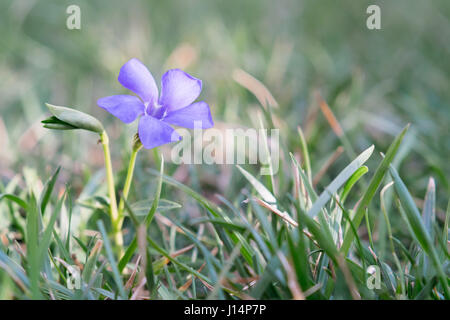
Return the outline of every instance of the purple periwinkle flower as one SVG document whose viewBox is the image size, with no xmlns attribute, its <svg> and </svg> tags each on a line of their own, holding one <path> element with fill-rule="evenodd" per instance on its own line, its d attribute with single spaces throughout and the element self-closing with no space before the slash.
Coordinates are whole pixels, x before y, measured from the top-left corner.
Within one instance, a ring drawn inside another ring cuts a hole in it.
<svg viewBox="0 0 450 320">
<path fill-rule="evenodd" d="M 194 102 L 200 94 L 202 87 L 202 81 L 193 77 L 179 69 L 170 69 L 162 76 L 161 85 L 161 93 L 158 99 L 158 88 L 152 75 L 142 62 L 134 57 L 121 67 L 118 80 L 124 87 L 136 93 L 139 97 L 131 95 L 116 95 L 100 98 L 97 102 L 98 106 L 106 110 L 125 123 L 130 123 L 140 116 L 138 127 L 138 135 L 144 147 L 148 149 L 179 140 L 182 138 L 169 124 L 192 129 L 197 128 L 206 129 L 214 126 L 208 104 L 204 101 Z"/>
</svg>

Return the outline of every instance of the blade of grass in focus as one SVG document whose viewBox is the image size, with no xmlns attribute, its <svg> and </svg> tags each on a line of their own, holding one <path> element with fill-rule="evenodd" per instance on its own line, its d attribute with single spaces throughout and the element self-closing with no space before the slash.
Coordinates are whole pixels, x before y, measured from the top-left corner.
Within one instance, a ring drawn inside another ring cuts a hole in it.
<svg viewBox="0 0 450 320">
<path fill-rule="evenodd" d="M 409 127 L 408 124 L 399 134 L 394 140 L 390 146 L 385 156 L 375 172 L 370 183 L 361 200 L 358 205 L 357 210 L 353 219 L 354 228 L 358 228 L 363 218 L 366 209 L 369 205 L 384 177 L 388 169 L 389 165 L 393 160 L 402 141 L 405 134 Z M 347 227 L 344 239 L 343 244 L 340 250 L 346 255 L 352 243 L 354 236 L 353 232 L 349 232 Z"/>
<path fill-rule="evenodd" d="M 445 298 L 450 300 L 450 290 L 449 292 L 447 277 L 444 271 L 433 243 L 424 223 L 416 206 L 412 197 L 395 169 L 391 165 L 389 170 L 394 182 L 394 187 L 399 198 L 405 210 L 407 221 L 411 228 L 414 238 L 420 245 L 429 257 L 433 264 L 439 279 L 444 291 Z"/>
</svg>

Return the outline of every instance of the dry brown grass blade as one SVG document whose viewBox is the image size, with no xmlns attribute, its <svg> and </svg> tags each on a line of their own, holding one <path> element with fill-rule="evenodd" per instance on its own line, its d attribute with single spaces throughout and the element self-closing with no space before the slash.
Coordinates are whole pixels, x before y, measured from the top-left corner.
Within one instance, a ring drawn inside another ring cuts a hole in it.
<svg viewBox="0 0 450 320">
<path fill-rule="evenodd" d="M 186 283 L 181 286 L 178 290 L 181 292 L 183 292 L 187 290 L 191 285 L 193 280 L 193 279 L 192 275 L 187 281 Z M 198 272 L 200 273 L 206 265 L 206 263 L 207 262 L 203 263 L 197 271 Z"/>
<path fill-rule="evenodd" d="M 195 47 L 190 44 L 185 42 L 178 45 L 170 55 L 167 60 L 165 64 L 166 69 L 176 68 L 185 69 L 187 68 L 197 61 L 198 53 Z"/>
<path fill-rule="evenodd" d="M 278 103 L 267 88 L 266 88 L 264 84 L 243 70 L 241 69 L 234 69 L 232 75 L 233 79 L 238 83 L 254 94 L 257 99 L 262 106 L 263 106 L 266 110 L 268 106 L 273 107 L 278 107 Z"/>
<path fill-rule="evenodd" d="M 89 237 L 101 238 L 101 233 L 95 230 L 85 229 L 87 230 L 84 230 L 83 234 L 88 237 Z"/>
<path fill-rule="evenodd" d="M 38 121 L 34 122 L 19 138 L 17 143 L 22 151 L 29 151 L 34 148 L 39 141 L 44 135 L 46 131 L 45 132 L 45 128 L 42 127 L 41 121 L 42 119 L 38 119 Z"/>
<path fill-rule="evenodd" d="M 282 212 L 274 206 L 271 205 L 262 200 L 255 197 L 256 198 L 253 198 L 258 204 L 268 209 L 290 224 L 291 225 L 295 227 L 298 227 L 298 223 L 291 217 L 289 215 L 287 212 Z"/>
<path fill-rule="evenodd" d="M 141 257 L 142 256 L 138 255 L 135 265 L 135 266 L 130 276 L 125 285 L 125 289 L 131 289 L 134 282 L 136 276 L 139 263 L 140 263 Z"/>
<path fill-rule="evenodd" d="M 91 258 L 95 255 L 100 252 L 103 246 L 103 241 L 99 239 L 100 240 L 97 240 L 89 255 L 89 258 Z"/>
<path fill-rule="evenodd" d="M 342 137 L 344 133 L 344 132 L 338 121 L 335 116 L 331 109 L 326 102 L 322 97 L 319 92 L 316 92 L 316 98 L 319 104 L 321 110 L 332 129 L 338 137 Z"/>
<path fill-rule="evenodd" d="M 307 111 L 306 117 L 304 121 L 304 135 L 306 140 L 307 140 L 311 137 L 317 118 L 319 112 L 319 108 L 317 104 L 315 103 L 311 103 L 308 108 Z"/>
<path fill-rule="evenodd" d="M 194 244 L 192 244 L 188 246 L 174 252 L 170 254 L 171 258 L 174 258 L 194 248 Z M 167 258 L 163 257 L 161 263 L 164 263 L 162 264 L 166 265 L 171 261 Z"/>
<path fill-rule="evenodd" d="M 304 296 L 307 297 L 311 295 L 321 289 L 322 285 L 321 284 L 317 284 L 304 291 Z"/>
<path fill-rule="evenodd" d="M 137 229 L 137 235 L 138 251 L 141 258 L 140 265 L 141 263 L 141 270 L 138 276 L 138 280 L 140 284 L 141 283 L 143 278 L 145 278 L 145 272 L 147 265 L 147 231 L 145 226 L 144 225 L 140 225 Z"/>
<path fill-rule="evenodd" d="M 7 247 L 9 244 L 9 240 L 7 236 L 7 230 L 4 230 L 0 235 L 0 240 L 5 247 Z"/>
<path fill-rule="evenodd" d="M 184 253 L 189 251 L 194 248 L 194 244 L 192 244 L 190 245 L 185 247 L 170 254 L 171 257 L 174 258 Z M 171 261 L 167 258 L 165 258 L 164 263 L 167 264 Z"/>
<path fill-rule="evenodd" d="M 193 280 L 193 276 L 192 275 L 188 275 L 189 278 L 186 283 L 181 286 L 178 290 L 179 290 L 182 292 L 186 291 L 191 285 Z M 211 252 L 211 253 L 214 257 L 217 253 L 218 252 L 218 248 L 216 246 Z M 198 272 L 200 273 L 206 265 L 206 262 L 204 262 L 197 271 Z M 200 281 L 206 285 L 211 291 L 213 287 L 211 286 L 207 283 L 203 281 L 199 278 Z M 183 250 L 184 250 L 184 252 L 188 251 L 184 249 L 191 247 L 190 249 L 193 249 L 191 248 L 195 246 L 193 244 L 189 246 L 182 249 L 176 252 L 179 252 Z"/>
<path fill-rule="evenodd" d="M 194 248 L 194 244 L 190 244 L 192 245 L 189 245 L 170 254 L 171 257 L 174 258 L 184 253 L 189 251 Z"/>
<path fill-rule="evenodd" d="M 256 275 L 257 276 L 245 277 L 247 278 L 240 277 L 233 279 L 232 283 L 248 284 L 252 282 L 257 281 L 260 279 L 260 276 Z"/>
<path fill-rule="evenodd" d="M 200 278 L 198 278 L 205 286 L 206 287 L 211 291 L 215 290 L 213 289 L 215 288 L 208 283 L 202 279 Z"/>
<path fill-rule="evenodd" d="M 314 175 L 313 182 L 313 186 L 316 186 L 318 182 L 322 179 L 323 175 L 327 172 L 329 168 L 342 154 L 344 152 L 344 148 L 341 146 L 339 146 L 326 162 L 315 176 Z"/>
<path fill-rule="evenodd" d="M 141 296 L 140 295 L 143 291 L 144 286 L 146 283 L 146 279 L 144 276 L 140 281 L 138 285 L 133 293 L 133 294 L 130 299 L 131 300 L 145 299 L 149 297 Z"/>
<path fill-rule="evenodd" d="M 321 252 L 319 252 L 319 253 L 314 264 L 314 268 L 312 273 L 314 278 L 317 276 L 318 268 L 319 268 L 319 264 L 321 257 L 323 253 Z"/>
<path fill-rule="evenodd" d="M 176 226 L 175 225 L 171 220 L 158 213 L 156 213 L 155 216 L 156 219 L 164 225 L 168 226 L 169 227 L 176 227 L 177 232 L 184 234 L 184 231 L 180 228 Z"/>
</svg>

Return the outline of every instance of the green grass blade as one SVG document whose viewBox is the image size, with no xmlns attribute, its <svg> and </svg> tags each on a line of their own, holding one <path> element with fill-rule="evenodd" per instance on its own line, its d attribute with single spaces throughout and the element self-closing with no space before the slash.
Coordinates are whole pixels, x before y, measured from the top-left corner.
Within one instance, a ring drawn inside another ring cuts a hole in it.
<svg viewBox="0 0 450 320">
<path fill-rule="evenodd" d="M 246 226 L 239 222 L 230 222 L 226 221 L 223 219 L 202 217 L 194 220 L 191 223 L 192 225 L 206 223 L 212 223 L 212 224 L 221 226 L 231 231 L 237 231 L 241 233 L 242 233 L 246 230 Z"/>
<path fill-rule="evenodd" d="M 28 205 L 27 202 L 19 197 L 12 194 L 8 194 L 2 193 L 4 194 L 0 194 L 0 200 L 2 200 L 4 198 L 14 202 L 24 209 L 26 210 L 28 209 Z"/>
<path fill-rule="evenodd" d="M 300 175 L 305 186 L 309 196 L 312 201 L 316 201 L 317 197 L 318 198 L 317 194 L 314 189 L 312 185 L 309 181 L 303 170 L 297 160 L 291 152 L 290 155 L 291 159 L 297 168 Z"/>
<path fill-rule="evenodd" d="M 107 258 L 110 264 L 112 271 L 113 277 L 118 289 L 120 297 L 124 299 L 126 299 L 127 298 L 120 275 L 119 270 L 116 263 L 110 242 L 108 237 L 102 220 L 101 222 L 101 220 L 97 222 L 97 225 L 102 235 L 103 239 L 104 246 L 107 254 Z"/>
<path fill-rule="evenodd" d="M 30 285 L 30 281 L 26 274 L 25 274 L 24 270 L 1 249 L 0 250 L 0 268 L 5 270 L 15 281 L 15 282 L 20 284 L 20 286 L 24 289 L 28 289 Z"/>
<path fill-rule="evenodd" d="M 198 272 L 189 266 L 181 262 L 177 259 L 172 257 L 167 251 L 162 248 L 154 241 L 148 236 L 147 237 L 147 241 L 149 244 L 151 246 L 158 252 L 174 264 L 175 264 L 184 270 L 197 277 L 205 281 L 210 284 L 212 284 L 211 280 L 206 276 Z"/>
<path fill-rule="evenodd" d="M 47 205 L 50 199 L 50 197 L 52 192 L 58 176 L 60 172 L 61 167 L 58 167 L 54 173 L 51 177 L 46 183 L 44 187 L 44 189 L 41 196 L 40 204 L 41 208 L 41 212 L 44 214 Z"/>
<path fill-rule="evenodd" d="M 309 153 L 306 140 L 303 131 L 299 125 L 297 129 L 300 139 L 300 145 L 304 162 L 305 168 L 308 178 L 309 183 L 312 184 L 312 174 Z"/>
<path fill-rule="evenodd" d="M 338 251 L 334 242 L 330 234 L 324 230 L 324 228 L 312 218 L 301 210 L 298 212 L 300 218 L 305 225 L 314 237 L 321 249 L 323 249 L 327 254 L 333 261 L 333 262 L 337 264 L 337 259 Z"/>
<path fill-rule="evenodd" d="M 50 245 L 52 233 L 53 232 L 55 223 L 61 211 L 62 205 L 64 202 L 66 195 L 65 193 L 58 202 L 56 206 L 53 211 L 52 215 L 48 224 L 44 231 L 41 239 L 40 239 L 38 248 L 39 252 L 39 263 L 41 264 L 44 260 L 47 254 Z"/>
<path fill-rule="evenodd" d="M 308 215 L 313 218 L 317 215 L 324 206 L 343 184 L 367 161 L 372 154 L 374 149 L 373 145 L 364 151 L 354 160 L 345 168 L 341 171 L 337 177 L 328 185 L 319 197 L 314 203 L 312 207 L 308 212 Z"/>
<path fill-rule="evenodd" d="M 403 139 L 403 138 L 409 127 L 409 125 L 407 125 L 394 140 L 390 146 L 384 158 L 376 170 L 372 179 L 359 204 L 355 215 L 352 221 L 356 229 L 358 228 L 365 214 L 365 212 L 374 196 L 376 191 L 380 185 L 389 167 L 389 165 L 393 160 Z M 347 229 L 344 238 L 343 244 L 340 251 L 347 255 L 354 238 L 354 233 Z"/>
<path fill-rule="evenodd" d="M 27 273 L 29 277 L 30 281 L 30 287 L 33 300 L 34 299 L 41 299 L 42 297 L 39 287 L 39 282 L 41 267 L 39 261 L 39 253 L 38 249 L 39 239 L 39 218 L 40 214 L 38 205 L 35 197 L 33 193 L 31 193 L 29 202 L 28 207 L 26 219 L 26 232 L 27 254 Z"/>
<path fill-rule="evenodd" d="M 201 204 L 204 208 L 210 212 L 217 218 L 223 217 L 218 207 L 203 196 L 198 193 L 197 192 L 176 180 L 153 169 L 150 169 L 149 172 L 154 175 L 162 177 L 163 181 L 167 184 L 177 188 L 185 193 Z"/>
<path fill-rule="evenodd" d="M 341 202 L 344 203 L 351 190 L 358 180 L 365 174 L 369 171 L 368 167 L 367 166 L 363 166 L 356 170 L 355 172 L 348 180 L 345 184 L 342 193 L 341 198 Z"/>
<path fill-rule="evenodd" d="M 436 270 L 439 279 L 444 291 L 445 298 L 450 300 L 450 292 L 448 286 L 447 277 L 443 269 L 437 253 L 435 249 L 432 241 L 421 218 L 420 212 L 417 208 L 411 195 L 404 184 L 402 180 L 393 166 L 390 166 L 389 170 L 394 182 L 394 188 L 403 206 L 407 220 L 413 232 L 414 239 L 419 243 L 422 248 L 430 258 Z"/>
<path fill-rule="evenodd" d="M 139 217 L 140 216 L 148 216 L 149 213 L 153 205 L 154 201 L 154 199 L 151 199 L 147 200 L 142 200 L 134 203 L 130 205 L 130 207 L 133 211 L 134 214 Z M 169 200 L 160 198 L 158 202 L 158 206 L 156 210 L 154 211 L 162 212 L 175 209 L 182 208 L 182 205 L 176 202 Z"/>
<path fill-rule="evenodd" d="M 251 174 L 240 166 L 236 164 L 236 166 L 244 176 L 252 185 L 258 193 L 263 199 L 265 201 L 272 204 L 275 204 L 277 200 L 276 199 L 270 191 L 259 181 Z"/>
<path fill-rule="evenodd" d="M 448 243 L 449 235 L 450 214 L 450 198 L 447 205 L 447 207 L 444 226 L 443 230 L 442 243 L 444 248 L 446 248 Z"/>
<path fill-rule="evenodd" d="M 432 242 L 434 242 L 435 238 L 434 228 L 435 222 L 435 211 L 436 193 L 435 182 L 433 178 L 430 177 L 425 197 L 422 215 L 423 222 L 426 230 L 429 235 Z M 429 260 L 427 256 L 423 256 L 422 260 L 423 276 L 426 277 L 430 273 L 429 266 Z"/>
<path fill-rule="evenodd" d="M 97 240 L 97 241 L 90 253 L 88 257 L 82 272 L 82 279 L 87 283 L 89 283 L 93 274 L 93 272 L 97 263 L 100 252 L 103 245 L 103 243 L 101 240 Z"/>
<path fill-rule="evenodd" d="M 432 240 L 434 239 L 434 229 L 433 227 L 435 223 L 435 211 L 436 193 L 435 182 L 433 178 L 430 178 L 424 202 L 422 217 L 424 222 L 425 228 L 429 235 Z"/>
</svg>

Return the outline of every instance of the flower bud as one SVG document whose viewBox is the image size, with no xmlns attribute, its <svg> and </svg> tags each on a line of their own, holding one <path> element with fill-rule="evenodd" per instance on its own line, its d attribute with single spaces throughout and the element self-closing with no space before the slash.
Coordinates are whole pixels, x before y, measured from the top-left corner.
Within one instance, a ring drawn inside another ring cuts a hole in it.
<svg viewBox="0 0 450 320">
<path fill-rule="evenodd" d="M 143 146 L 138 134 L 139 133 L 136 133 L 133 138 L 133 151 L 137 151 L 141 149 L 142 147 Z"/>
<path fill-rule="evenodd" d="M 82 129 L 94 132 L 101 134 L 105 130 L 99 120 L 90 115 L 71 108 L 56 106 L 46 103 L 47 107 L 54 117 L 48 119 L 43 121 L 45 127 L 52 129 L 64 130 L 73 129 Z M 59 122 L 55 120 L 59 120 Z"/>
</svg>

